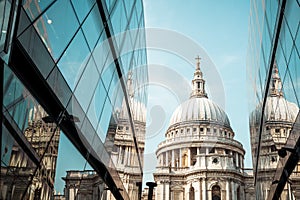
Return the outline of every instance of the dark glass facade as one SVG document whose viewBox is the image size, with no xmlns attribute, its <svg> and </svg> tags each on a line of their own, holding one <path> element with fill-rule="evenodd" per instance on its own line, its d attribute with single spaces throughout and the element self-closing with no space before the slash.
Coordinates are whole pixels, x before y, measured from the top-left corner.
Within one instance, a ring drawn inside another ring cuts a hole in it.
<svg viewBox="0 0 300 200">
<path fill-rule="evenodd" d="M 104 145 L 112 138 L 108 136 L 109 131 L 119 123 L 119 116 L 120 110 L 126 112 L 126 118 L 131 139 L 132 153 L 131 158 L 136 165 L 135 170 L 134 182 L 142 182 L 143 170 L 143 153 L 140 146 L 145 144 L 139 141 L 143 137 L 138 134 L 133 116 L 147 105 L 147 90 L 148 76 L 143 7 L 142 0 L 51 0 L 47 1 L 37 0 L 5 0 L 0 2 L 0 37 L 1 97 L 2 107 L 0 199 L 50 199 L 58 190 L 61 194 L 64 184 L 60 178 L 66 176 L 68 170 L 86 171 L 91 170 L 97 173 L 105 187 L 97 191 L 97 197 L 101 198 L 103 190 L 110 190 L 114 199 L 130 199 L 130 195 L 125 188 L 116 166 L 112 159 L 110 151 L 115 147 Z M 74 199 L 82 191 L 76 190 Z M 134 188 L 134 192 L 142 192 Z M 140 103 L 133 104 L 133 100 Z"/>
<path fill-rule="evenodd" d="M 296 199 L 300 198 L 299 188 L 300 170 L 298 163 L 299 141 L 300 131 L 299 133 L 300 81 L 300 73 L 299 69 L 300 63 L 300 5 L 298 0 L 285 0 L 267 1 L 251 0 L 249 32 L 249 44 L 247 66 L 248 70 L 250 107 L 250 126 L 252 153 L 255 181 L 256 199 Z"/>
</svg>

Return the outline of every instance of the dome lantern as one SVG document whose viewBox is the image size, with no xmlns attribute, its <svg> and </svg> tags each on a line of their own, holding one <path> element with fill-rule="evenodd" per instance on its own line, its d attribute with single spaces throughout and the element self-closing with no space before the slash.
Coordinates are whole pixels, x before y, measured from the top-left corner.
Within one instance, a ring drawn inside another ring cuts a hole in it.
<svg viewBox="0 0 300 200">
<path fill-rule="evenodd" d="M 225 112 L 218 105 L 208 98 L 205 89 L 205 80 L 203 79 L 203 75 L 200 68 L 200 58 L 198 55 L 196 58 L 197 62 L 196 63 L 196 68 L 194 73 L 194 77 L 192 81 L 192 92 L 190 98 L 177 107 L 172 116 L 170 120 L 169 126 L 172 127 L 182 123 L 191 122 L 214 123 L 222 126 L 231 129 L 230 123 L 228 118 Z"/>
<path fill-rule="evenodd" d="M 194 77 L 192 81 L 192 92 L 190 98 L 197 97 L 206 97 L 207 99 L 207 95 L 205 91 L 205 80 L 203 79 L 203 75 L 200 69 L 200 59 L 201 59 L 198 55 L 195 59 L 197 60 L 196 67 L 196 69 L 194 73 Z"/>
</svg>

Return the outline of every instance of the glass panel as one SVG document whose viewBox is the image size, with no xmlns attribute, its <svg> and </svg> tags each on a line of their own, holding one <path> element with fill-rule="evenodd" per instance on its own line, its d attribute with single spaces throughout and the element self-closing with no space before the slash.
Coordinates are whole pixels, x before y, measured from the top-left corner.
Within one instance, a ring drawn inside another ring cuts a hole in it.
<svg viewBox="0 0 300 200">
<path fill-rule="evenodd" d="M 138 28 L 138 15 L 137 10 L 134 10 L 132 16 L 129 26 L 129 29 L 134 29 Z"/>
<path fill-rule="evenodd" d="M 96 42 L 101 35 L 102 34 L 104 33 L 104 29 L 102 21 L 100 15 L 98 6 L 94 6 L 94 8 L 93 9 L 84 23 L 82 27 L 84 33 L 89 45 L 90 49 L 94 49 Z"/>
<path fill-rule="evenodd" d="M 286 6 L 284 15 L 288 24 L 290 31 L 291 34 L 294 39 L 299 25 L 300 17 L 300 9 L 299 2 L 293 0 L 289 0 L 286 2 Z"/>
<path fill-rule="evenodd" d="M 16 77 L 10 70 L 7 66 L 6 66 L 4 70 L 5 79 L 4 80 L 4 94 L 3 98 L 4 112 L 8 112 L 20 130 L 23 132 L 28 125 L 28 116 L 30 111 L 33 107 L 33 106 L 37 104 L 36 102 L 21 83 Z"/>
<path fill-rule="evenodd" d="M 64 106 L 66 106 L 68 103 L 71 97 L 71 91 L 69 87 L 66 82 L 61 73 L 57 67 L 55 67 L 49 76 L 47 80 L 48 84 L 49 84 L 53 91 Z"/>
<path fill-rule="evenodd" d="M 101 75 L 101 77 L 103 81 L 105 88 L 109 88 L 109 86 L 113 77 L 114 72 L 116 71 L 114 63 L 112 63 L 106 68 L 105 68 Z"/>
<path fill-rule="evenodd" d="M 292 82 L 290 75 L 289 69 L 286 76 L 286 77 L 283 83 L 283 86 L 284 96 L 288 102 L 293 103 L 294 105 L 295 110 L 293 111 L 291 110 L 292 113 L 296 112 L 295 117 L 297 116 L 298 110 L 297 105 L 298 107 L 299 103 L 296 96 L 295 86 L 296 82 Z M 290 107 L 286 108 L 289 109 L 289 108 Z"/>
<path fill-rule="evenodd" d="M 99 75 L 97 70 L 93 59 L 90 59 L 84 71 L 82 76 L 79 81 L 74 93 L 82 107 L 84 111 L 84 113 L 87 109 L 94 93 L 96 91 L 94 91 L 99 80 Z"/>
<path fill-rule="evenodd" d="M 106 6 L 109 13 L 111 13 L 111 10 L 113 6 L 116 1 L 117 0 L 105 0 Z"/>
<path fill-rule="evenodd" d="M 298 51 L 298 57 L 300 54 L 300 22 L 298 25 L 298 29 L 297 34 L 295 40 L 295 44 Z"/>
<path fill-rule="evenodd" d="M 104 105 L 105 100 L 107 93 L 101 80 L 99 80 L 96 90 L 93 96 L 92 101 L 87 113 L 88 117 L 95 129 L 96 129 L 99 122 L 101 112 Z"/>
<path fill-rule="evenodd" d="M 271 38 L 273 38 L 275 32 L 274 30 L 276 23 L 278 8 L 278 2 L 276 1 L 265 1 L 266 7 L 265 9 L 268 21 L 268 28 L 271 35 Z M 266 28 L 266 25 L 265 26 Z"/>
<path fill-rule="evenodd" d="M 1 198 L 6 199 L 21 199 L 26 190 L 26 186 L 30 183 L 29 182 L 31 175 L 35 170 L 37 166 L 30 159 L 24 151 L 22 147 L 17 143 L 6 128 L 2 125 L 2 136 L 1 134 L 2 140 L 1 149 L 3 149 L 1 156 L 1 185 L 0 192 Z M 25 194 L 25 198 L 29 198 L 29 196 Z"/>
<path fill-rule="evenodd" d="M 133 6 L 134 3 L 140 0 L 135 1 L 133 0 L 123 0 L 126 10 L 126 14 L 127 18 L 129 18 L 132 11 L 134 7 Z M 135 9 L 141 9 L 137 7 L 136 7 Z"/>
<path fill-rule="evenodd" d="M 102 195 L 103 189 L 100 194 L 96 187 L 98 184 L 100 188 L 102 180 L 98 177 L 96 177 L 96 172 L 91 170 L 92 168 L 78 151 L 68 139 L 63 132 L 61 132 L 59 142 L 58 155 L 56 171 L 55 182 L 55 187 L 56 195 L 63 194 L 67 195 L 71 198 L 80 195 L 80 189 L 84 188 L 84 184 L 80 184 L 85 181 L 81 181 L 79 180 L 86 177 L 86 181 L 89 181 L 91 177 L 95 178 L 93 184 L 89 183 L 89 189 L 95 191 L 97 195 Z M 78 183 L 75 188 L 69 186 L 73 186 L 74 181 Z M 93 198 L 88 198 L 91 199 Z"/>
<path fill-rule="evenodd" d="M 69 0 L 62 0 L 58 1 L 37 20 L 34 25 L 37 31 L 53 57 L 55 61 L 58 59 L 69 42 L 77 29 L 79 25 L 72 7 Z"/>
<path fill-rule="evenodd" d="M 86 16 L 88 12 L 89 12 L 93 5 L 94 7 L 95 3 L 95 0 L 84 0 L 86 1 L 78 0 L 72 0 L 72 3 L 75 9 L 75 11 L 79 19 L 80 24 Z M 95 6 L 96 8 L 98 7 L 96 6 Z"/>
<path fill-rule="evenodd" d="M 103 69 L 107 67 L 108 66 L 107 62 L 109 61 L 107 60 L 113 60 L 112 57 L 108 42 L 108 40 L 104 40 L 105 38 L 105 34 L 102 34 L 100 40 L 95 48 L 93 52 L 93 56 L 99 72 L 102 73 Z"/>
<path fill-rule="evenodd" d="M 264 55 L 261 54 L 261 56 L 264 56 L 265 58 L 269 58 L 269 57 L 271 53 L 271 42 L 272 38 L 271 38 L 269 33 L 268 28 L 267 26 L 264 26 L 263 33 L 262 46 Z M 263 57 L 261 60 L 263 59 L 265 62 L 265 60 Z"/>
<path fill-rule="evenodd" d="M 108 97 L 107 96 L 104 107 L 101 114 L 100 121 L 100 122 L 97 129 L 97 133 L 100 138 L 102 142 L 105 142 L 106 135 L 107 133 L 108 127 L 112 114 L 112 106 L 110 102 Z"/>
<path fill-rule="evenodd" d="M 67 110 L 69 114 L 79 119 L 78 120 L 75 124 L 77 126 L 75 127 L 80 129 L 83 123 L 85 116 L 85 114 L 81 106 L 74 95 L 73 97 L 72 95 L 71 100 L 67 107 Z"/>
<path fill-rule="evenodd" d="M 22 4 L 24 9 L 29 17 L 30 17 L 31 21 L 33 21 L 43 12 L 45 8 L 49 6 L 54 0 L 46 0 L 48 1 L 42 0 L 23 0 L 23 2 Z"/>
<path fill-rule="evenodd" d="M 47 48 L 40 37 L 38 35 L 37 31 L 32 27 L 34 26 L 30 26 L 26 31 L 21 34 L 18 38 L 21 43 L 28 54 L 43 76 L 45 78 L 48 76 L 51 70 L 54 66 L 54 61 L 49 52 Z M 23 18 L 22 23 L 26 20 Z"/>
<path fill-rule="evenodd" d="M 63 75 L 72 91 L 73 91 L 77 83 L 80 79 L 81 77 L 86 64 L 90 58 L 90 52 L 84 38 L 82 31 L 79 31 L 70 45 L 63 55 L 63 56 L 60 61 L 59 60 L 58 66 L 62 74 Z"/>
<path fill-rule="evenodd" d="M 5 41 L 7 34 L 7 29 L 9 17 L 10 9 L 11 9 L 11 5 L 10 1 L 6 0 L 4 0 L 0 2 L 0 28 L 0 52 L 2 52 Z"/>
<path fill-rule="evenodd" d="M 87 140 L 88 144 L 86 146 L 90 152 L 91 152 L 93 156 L 97 157 L 98 156 L 94 154 L 95 150 L 96 149 L 94 145 L 93 145 L 95 140 L 97 140 L 97 136 L 98 137 L 95 131 L 95 130 L 91 124 L 88 118 L 85 118 L 82 125 L 81 130 L 82 133 L 85 139 Z"/>
<path fill-rule="evenodd" d="M 283 53 L 285 56 L 286 62 L 288 61 L 290 56 L 293 45 L 293 40 L 290 33 L 288 29 L 286 20 L 283 20 L 282 28 L 280 33 L 279 42 L 282 49 Z"/>
<path fill-rule="evenodd" d="M 299 94 L 300 88 L 300 79 L 299 75 L 300 75 L 299 67 L 298 67 L 300 63 L 299 61 L 299 57 L 295 48 L 292 51 L 290 58 L 289 66 L 288 71 L 289 71 L 289 75 L 291 78 L 291 83 L 293 83 L 293 88 L 289 88 L 293 90 L 288 92 L 291 93 L 295 93 L 295 94 L 297 97 L 297 101 L 299 108 L 300 106 L 300 101 L 299 103 L 300 97 L 300 92 Z M 292 102 L 296 103 L 295 98 Z"/>
<path fill-rule="evenodd" d="M 114 36 L 121 32 L 126 31 L 126 28 L 128 21 L 125 14 L 125 9 L 122 1 L 117 1 L 117 4 L 115 5 L 113 13 L 111 17 L 111 23 L 113 27 Z M 123 37 L 119 37 L 119 36 L 114 38 L 117 47 L 120 48 L 121 42 L 123 41 Z"/>
<path fill-rule="evenodd" d="M 134 53 L 135 52 L 129 52 L 131 53 L 122 54 L 124 53 L 119 54 L 122 56 L 118 59 L 121 61 L 123 70 L 125 75 L 126 74 L 127 74 L 129 69 L 131 65 L 131 60 Z"/>
<path fill-rule="evenodd" d="M 24 194 L 24 199 L 33 199 L 33 196 L 42 199 L 49 199 L 52 194 L 53 182 L 55 175 L 55 170 L 59 135 L 59 131 L 54 123 L 45 123 L 42 118 L 48 116 L 46 112 L 37 104 L 35 99 L 30 95 L 17 79 L 11 82 L 11 78 L 8 78 L 6 83 L 15 86 L 17 84 L 23 87 L 21 99 L 19 96 L 6 106 L 10 114 L 5 113 L 5 115 L 11 125 L 18 132 L 20 131 L 22 135 L 14 134 L 14 137 L 20 137 L 23 142 L 22 148 L 17 146 L 15 142 L 10 148 L 11 143 L 9 137 L 11 135 L 6 135 L 4 138 L 9 145 L 4 147 L 7 152 L 11 149 L 10 162 L 7 157 L 3 163 L 7 164 L 9 171 L 5 176 L 11 181 L 11 170 L 15 171 L 14 172 L 13 182 L 8 186 L 16 189 L 9 188 L 9 190 L 5 192 L 4 196 L 9 195 L 13 195 L 13 197 L 6 196 L 9 199 L 21 199 Z M 28 158 L 27 153 L 31 152 L 27 150 L 26 153 L 21 149 L 26 147 L 36 153 L 36 156 L 44 156 L 42 162 L 38 168 L 32 166 L 31 162 Z M 28 184 L 31 179 L 34 179 L 34 183 Z M 13 91 L 8 89 L 5 91 L 9 93 Z M 5 86 L 5 88 L 11 88 Z M 50 160 L 52 162 L 46 162 Z"/>
<path fill-rule="evenodd" d="M 34 196 L 39 199 L 50 199 L 53 193 L 56 166 L 58 149 L 60 133 L 60 131 L 56 124 L 49 122 L 44 121 L 43 118 L 48 116 L 46 112 L 39 106 L 37 106 L 33 109 L 32 109 L 30 114 L 32 115 L 31 120 L 28 121 L 29 125 L 25 132 L 25 136 L 37 153 L 42 159 L 40 166 L 33 174 L 32 181 L 33 179 L 33 184 L 28 187 L 29 194 Z"/>
<path fill-rule="evenodd" d="M 120 87 L 119 83 L 118 85 L 119 81 L 119 78 L 116 71 L 115 72 L 112 77 L 112 80 L 110 85 L 108 94 L 111 101 L 112 102 L 114 102 L 117 94 L 115 93 L 118 91 L 118 87 Z"/>
</svg>

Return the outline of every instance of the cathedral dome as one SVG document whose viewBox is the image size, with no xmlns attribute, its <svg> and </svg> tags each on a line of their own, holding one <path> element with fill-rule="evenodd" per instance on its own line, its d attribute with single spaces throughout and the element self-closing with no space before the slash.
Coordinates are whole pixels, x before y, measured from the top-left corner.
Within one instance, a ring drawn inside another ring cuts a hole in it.
<svg viewBox="0 0 300 200">
<path fill-rule="evenodd" d="M 177 108 L 174 112 L 170 120 L 170 126 L 183 122 L 187 122 L 198 121 L 210 123 L 212 122 L 218 124 L 222 126 L 230 127 L 230 123 L 228 118 L 225 112 L 215 103 L 212 100 L 208 99 L 207 95 L 205 91 L 205 81 L 203 77 L 202 71 L 200 69 L 200 58 L 197 58 L 198 60 L 195 72 L 194 73 L 194 77 L 192 81 L 192 92 L 190 98 L 179 106 Z"/>
<path fill-rule="evenodd" d="M 226 126 L 230 127 L 230 123 L 228 118 L 226 114 L 219 106 L 209 99 L 205 97 L 193 97 L 195 98 L 191 98 L 183 103 L 179 106 L 177 108 L 174 112 L 171 118 L 170 122 L 170 126 L 181 122 L 194 121 L 202 121 L 213 122 Z"/>
</svg>

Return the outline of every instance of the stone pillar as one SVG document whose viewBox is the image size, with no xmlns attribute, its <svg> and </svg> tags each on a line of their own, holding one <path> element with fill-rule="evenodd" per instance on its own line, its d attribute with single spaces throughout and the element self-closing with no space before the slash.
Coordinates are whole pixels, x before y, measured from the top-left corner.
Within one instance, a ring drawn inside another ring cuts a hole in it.
<svg viewBox="0 0 300 200">
<path fill-rule="evenodd" d="M 199 181 L 199 194 L 200 200 L 203 200 L 202 195 L 203 191 L 202 190 L 202 182 L 203 178 L 200 178 Z"/>
<path fill-rule="evenodd" d="M 131 147 L 127 147 L 127 151 L 128 153 L 126 161 L 126 165 L 127 163 L 130 167 L 131 166 L 131 162 L 130 162 L 132 154 L 131 153 Z"/>
<path fill-rule="evenodd" d="M 162 200 L 163 198 L 163 194 L 164 190 L 163 192 L 164 186 L 163 188 L 164 182 L 160 182 L 159 184 L 158 182 L 157 189 L 155 191 L 155 196 L 156 200 Z"/>
<path fill-rule="evenodd" d="M 197 148 L 197 166 L 200 166 L 200 155 L 199 157 L 200 154 L 200 150 L 198 146 Z"/>
<path fill-rule="evenodd" d="M 203 187 L 202 194 L 202 200 L 207 200 L 207 194 L 206 196 L 207 192 L 206 183 L 206 178 L 204 178 L 202 182 L 202 189 Z"/>
<path fill-rule="evenodd" d="M 239 155 L 240 154 L 236 153 L 236 166 L 239 166 L 240 168 L 239 159 Z"/>
<path fill-rule="evenodd" d="M 182 152 L 180 147 L 179 152 L 179 167 L 182 167 Z"/>
<path fill-rule="evenodd" d="M 131 148 L 131 153 L 132 157 L 131 155 L 131 162 L 130 160 L 131 166 L 133 166 L 136 158 L 134 156 L 135 149 L 133 148 Z"/>
<path fill-rule="evenodd" d="M 122 148 L 123 147 L 119 146 L 119 151 L 118 156 L 117 163 L 121 163 L 122 153 Z"/>
<path fill-rule="evenodd" d="M 236 190 L 234 181 L 232 181 L 231 184 L 231 191 L 230 189 L 231 192 L 232 200 L 236 200 Z"/>
<path fill-rule="evenodd" d="M 166 157 L 166 166 L 169 167 L 168 156 L 168 151 L 166 151 L 165 154 L 166 154 L 165 159 Z"/>
<path fill-rule="evenodd" d="M 172 154 L 172 167 L 175 167 L 175 159 L 174 150 L 170 151 L 172 152 L 171 156 Z"/>
<path fill-rule="evenodd" d="M 230 183 L 228 179 L 226 182 L 226 200 L 230 200 Z"/>
<path fill-rule="evenodd" d="M 165 196 L 164 200 L 169 200 L 170 198 L 170 183 L 171 182 L 167 181 L 165 183 L 165 192 L 164 190 L 165 195 L 163 196 Z"/>
<path fill-rule="evenodd" d="M 191 152 L 189 147 L 188 149 L 188 167 L 190 167 L 191 163 L 190 164 L 191 160 Z"/>
</svg>

